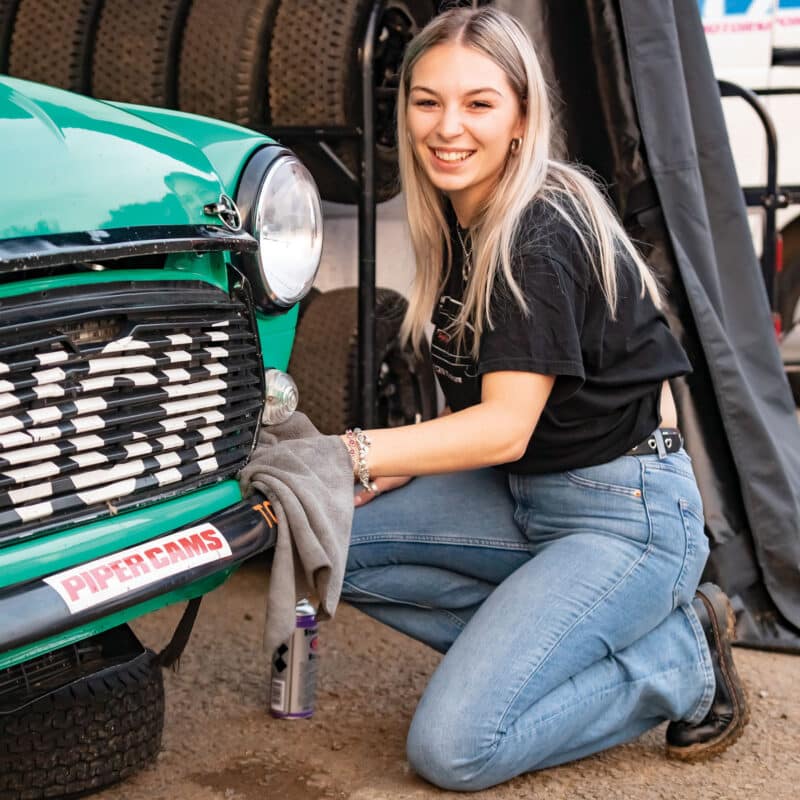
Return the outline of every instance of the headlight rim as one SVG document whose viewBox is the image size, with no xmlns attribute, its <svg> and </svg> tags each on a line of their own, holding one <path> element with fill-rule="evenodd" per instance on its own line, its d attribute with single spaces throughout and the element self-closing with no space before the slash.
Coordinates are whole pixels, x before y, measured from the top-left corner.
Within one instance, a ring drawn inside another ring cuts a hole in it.
<svg viewBox="0 0 800 800">
<path fill-rule="evenodd" d="M 258 213 L 258 203 L 263 187 L 280 162 L 289 160 L 302 166 L 308 171 L 293 151 L 279 144 L 268 144 L 253 153 L 243 170 L 235 195 L 235 200 L 243 221 L 243 228 L 258 241 L 260 249 L 260 239 L 256 231 L 256 217 Z M 251 253 L 232 253 L 233 262 L 249 280 L 253 289 L 254 302 L 260 311 L 266 313 L 282 313 L 291 308 L 306 296 L 313 286 L 313 281 L 319 269 L 321 259 L 317 262 L 312 279 L 303 293 L 290 301 L 284 301 L 275 294 L 262 270 L 259 251 Z M 312 175 L 308 172 L 312 184 L 316 190 L 316 204 L 320 211 L 321 224 L 321 199 Z"/>
</svg>

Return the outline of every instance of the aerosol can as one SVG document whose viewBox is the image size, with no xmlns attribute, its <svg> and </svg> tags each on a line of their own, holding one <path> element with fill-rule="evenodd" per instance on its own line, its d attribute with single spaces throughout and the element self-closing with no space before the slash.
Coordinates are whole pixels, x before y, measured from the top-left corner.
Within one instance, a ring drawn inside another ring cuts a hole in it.
<svg viewBox="0 0 800 800">
<path fill-rule="evenodd" d="M 311 717 L 313 713 L 319 652 L 318 626 L 314 607 L 305 598 L 297 603 L 295 612 L 296 616 L 295 629 L 289 641 L 279 646 L 273 653 L 272 662 L 270 692 L 270 713 L 275 717 L 283 719 L 297 719 Z"/>
</svg>

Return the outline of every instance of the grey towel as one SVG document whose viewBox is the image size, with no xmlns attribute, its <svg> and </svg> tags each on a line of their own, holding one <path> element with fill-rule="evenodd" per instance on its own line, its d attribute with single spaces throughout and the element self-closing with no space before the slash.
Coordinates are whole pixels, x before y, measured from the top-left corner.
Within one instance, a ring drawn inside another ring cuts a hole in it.
<svg viewBox="0 0 800 800">
<path fill-rule="evenodd" d="M 261 428 L 253 457 L 240 473 L 240 486 L 245 496 L 254 489 L 268 497 L 277 518 L 277 538 L 268 594 L 264 647 L 270 653 L 293 633 L 295 622 L 295 602 L 301 596 L 315 596 L 319 601 L 319 615 L 324 620 L 334 614 L 340 595 L 353 515 L 353 476 L 350 456 L 339 436 L 322 436 L 304 414 L 296 411 L 287 422 Z"/>
</svg>

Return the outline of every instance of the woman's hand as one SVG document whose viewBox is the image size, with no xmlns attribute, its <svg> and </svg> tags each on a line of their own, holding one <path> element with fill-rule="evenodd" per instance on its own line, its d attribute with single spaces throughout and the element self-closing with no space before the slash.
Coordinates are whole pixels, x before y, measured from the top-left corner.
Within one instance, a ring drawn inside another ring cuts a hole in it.
<svg viewBox="0 0 800 800">
<path fill-rule="evenodd" d="M 370 492 L 361 487 L 358 493 L 354 495 L 354 505 L 357 507 L 362 506 L 368 503 L 378 495 L 401 487 L 407 484 L 412 478 L 412 476 L 397 476 L 395 477 L 382 477 L 376 478 L 373 482 L 376 487 L 376 491 Z"/>
</svg>

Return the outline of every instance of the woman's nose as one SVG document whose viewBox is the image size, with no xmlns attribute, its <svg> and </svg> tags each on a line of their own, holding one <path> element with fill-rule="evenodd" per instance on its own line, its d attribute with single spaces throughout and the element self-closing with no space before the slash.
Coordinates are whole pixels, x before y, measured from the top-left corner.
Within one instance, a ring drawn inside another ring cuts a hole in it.
<svg viewBox="0 0 800 800">
<path fill-rule="evenodd" d="M 440 118 L 439 126 L 439 133 L 444 137 L 451 138 L 463 133 L 463 122 L 459 108 L 445 108 Z"/>
</svg>

